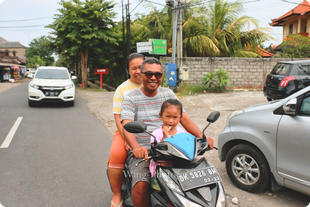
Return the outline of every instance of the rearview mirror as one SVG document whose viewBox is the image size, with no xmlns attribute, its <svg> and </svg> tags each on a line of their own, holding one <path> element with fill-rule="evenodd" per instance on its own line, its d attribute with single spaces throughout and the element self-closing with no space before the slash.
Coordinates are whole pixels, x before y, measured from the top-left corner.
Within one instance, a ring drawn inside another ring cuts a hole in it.
<svg viewBox="0 0 310 207">
<path fill-rule="evenodd" d="M 78 78 L 76 76 L 72 76 L 71 79 L 74 80 Z"/>
<path fill-rule="evenodd" d="M 141 133 L 145 132 L 147 128 L 146 124 L 140 121 L 131 121 L 133 122 L 128 122 L 128 123 L 124 125 L 125 130 L 131 133 Z"/>
<path fill-rule="evenodd" d="M 287 102 L 286 103 L 283 107 L 285 113 L 289 115 L 296 115 L 296 108 L 297 102 L 297 98 L 293 98 L 295 99 L 292 99 Z"/>
<path fill-rule="evenodd" d="M 217 121 L 218 117 L 219 119 L 220 113 L 219 111 L 215 111 L 211 113 L 210 114 L 207 119 L 208 122 L 213 123 L 216 121 Z"/>
</svg>

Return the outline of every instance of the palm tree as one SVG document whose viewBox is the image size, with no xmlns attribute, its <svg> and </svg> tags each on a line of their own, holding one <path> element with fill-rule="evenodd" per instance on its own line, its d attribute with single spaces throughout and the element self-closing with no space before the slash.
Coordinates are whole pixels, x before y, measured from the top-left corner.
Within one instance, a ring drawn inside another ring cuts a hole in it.
<svg viewBox="0 0 310 207">
<path fill-rule="evenodd" d="M 257 19 L 247 16 L 237 17 L 243 11 L 243 7 L 242 3 L 238 1 L 233 3 L 226 2 L 225 0 L 214 0 L 216 1 L 209 2 L 207 6 L 201 6 L 197 8 L 189 9 L 189 13 L 183 25 L 183 46 L 184 56 L 207 56 L 240 57 L 255 57 L 257 55 L 252 48 L 255 48 L 263 42 L 269 39 L 274 39 L 266 33 L 267 29 L 265 28 L 259 28 Z M 251 25 L 255 26 L 255 29 L 247 30 Z"/>
</svg>

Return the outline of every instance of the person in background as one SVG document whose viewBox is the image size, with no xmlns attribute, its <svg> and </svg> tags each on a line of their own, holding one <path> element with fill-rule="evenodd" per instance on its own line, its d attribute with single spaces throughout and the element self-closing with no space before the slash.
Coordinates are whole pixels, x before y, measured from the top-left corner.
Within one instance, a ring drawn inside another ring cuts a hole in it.
<svg viewBox="0 0 310 207">
<path fill-rule="evenodd" d="M 112 145 L 110 151 L 110 157 L 107 165 L 110 184 L 113 192 L 112 194 L 111 207 L 121 207 L 123 202 L 121 192 L 121 187 L 123 179 L 123 170 L 127 155 L 127 152 L 130 148 L 124 139 L 123 132 L 123 127 L 120 121 L 121 117 L 122 104 L 125 96 L 129 93 L 135 89 L 140 88 L 142 85 L 140 68 L 142 63 L 144 59 L 144 55 L 137 53 L 132 53 L 127 57 L 128 65 L 129 65 L 128 70 L 130 78 L 124 82 L 116 89 L 113 100 L 113 109 L 114 117 L 117 129 L 113 138 Z"/>
</svg>

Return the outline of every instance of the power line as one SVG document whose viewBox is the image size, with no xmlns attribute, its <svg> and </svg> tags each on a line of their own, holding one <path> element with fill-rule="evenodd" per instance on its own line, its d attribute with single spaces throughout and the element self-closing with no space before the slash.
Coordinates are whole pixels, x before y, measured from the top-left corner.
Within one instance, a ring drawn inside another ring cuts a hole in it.
<svg viewBox="0 0 310 207">
<path fill-rule="evenodd" d="M 304 5 L 306 4 L 302 3 L 293 2 L 285 0 L 280 0 L 287 3 L 288 3 L 300 5 L 310 7 L 309 5 Z"/>
<path fill-rule="evenodd" d="M 140 1 L 140 3 L 129 13 L 132 13 L 143 1 L 144 0 Z"/>
<path fill-rule="evenodd" d="M 42 17 L 42 18 L 28 19 L 16 20 L 12 20 L 0 21 L 1 22 L 12 22 L 27 21 L 38 20 L 52 18 L 54 17 Z"/>
<path fill-rule="evenodd" d="M 149 0 L 145 0 L 145 1 L 155 4 L 160 5 L 165 7 L 167 6 L 156 2 L 154 2 Z"/>
<path fill-rule="evenodd" d="M 0 28 L 20 28 L 35 27 L 44 27 L 48 25 L 30 25 L 28 26 L 0 26 Z"/>
</svg>

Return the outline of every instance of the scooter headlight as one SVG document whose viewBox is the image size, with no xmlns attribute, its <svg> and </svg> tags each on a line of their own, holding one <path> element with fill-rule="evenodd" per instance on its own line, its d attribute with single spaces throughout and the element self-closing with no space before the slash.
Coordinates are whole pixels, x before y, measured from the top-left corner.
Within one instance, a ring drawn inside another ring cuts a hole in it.
<svg viewBox="0 0 310 207">
<path fill-rule="evenodd" d="M 219 195 L 217 200 L 216 207 L 227 207 L 228 205 L 227 206 L 227 201 L 226 196 L 221 184 L 220 183 L 218 184 L 219 188 Z"/>
<path fill-rule="evenodd" d="M 202 207 L 201 205 L 194 203 L 190 201 L 184 197 L 180 195 L 176 194 L 175 194 L 177 197 L 181 202 L 184 206 L 185 207 Z"/>
<path fill-rule="evenodd" d="M 177 184 L 160 168 L 159 172 L 161 177 L 162 177 L 165 183 L 172 191 L 176 193 L 184 196 L 184 194 Z"/>
</svg>

